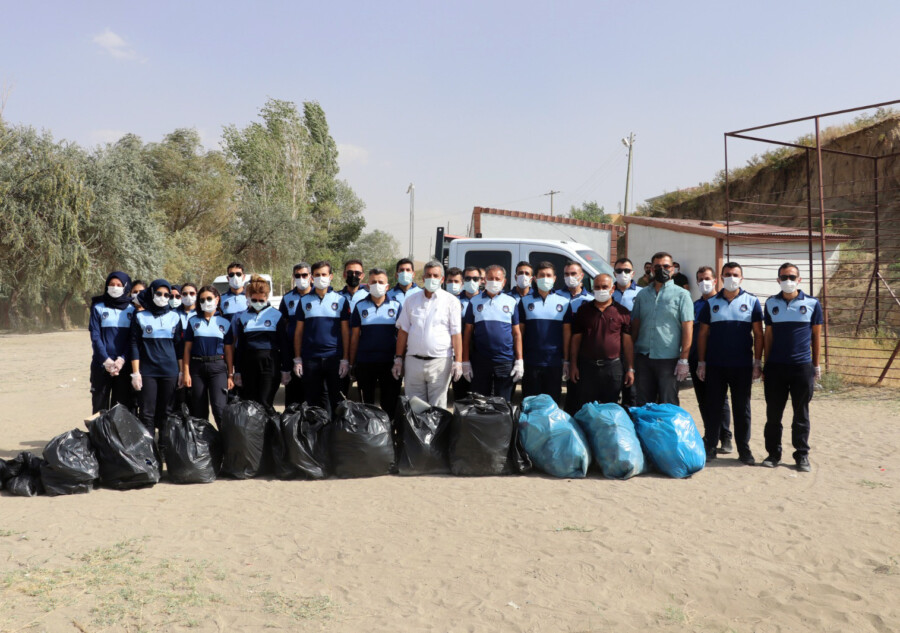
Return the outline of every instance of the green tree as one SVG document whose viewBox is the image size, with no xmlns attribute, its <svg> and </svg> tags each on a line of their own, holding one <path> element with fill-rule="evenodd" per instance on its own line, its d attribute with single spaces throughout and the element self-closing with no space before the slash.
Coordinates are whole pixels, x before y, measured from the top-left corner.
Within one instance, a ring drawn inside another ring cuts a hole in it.
<svg viewBox="0 0 900 633">
<path fill-rule="evenodd" d="M 606 213 L 604 207 L 599 205 L 596 201 L 584 201 L 580 208 L 571 205 L 569 214 L 572 218 L 585 221 L 604 223 L 609 223 L 612 219 L 610 215 Z"/>
<path fill-rule="evenodd" d="M 400 257 L 400 249 L 399 244 L 394 236 L 384 231 L 376 229 L 372 231 L 361 234 L 356 241 L 348 247 L 343 259 L 357 258 L 362 261 L 366 270 L 373 267 L 382 267 L 389 271 L 389 276 L 393 276 L 395 263 Z"/>
</svg>

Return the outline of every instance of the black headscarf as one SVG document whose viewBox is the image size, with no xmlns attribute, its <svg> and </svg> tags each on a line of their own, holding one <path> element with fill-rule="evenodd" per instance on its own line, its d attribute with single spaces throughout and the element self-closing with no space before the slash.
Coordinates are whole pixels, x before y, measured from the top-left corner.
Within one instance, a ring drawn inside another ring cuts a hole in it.
<svg viewBox="0 0 900 633">
<path fill-rule="evenodd" d="M 104 294 L 92 297 L 92 305 L 102 302 L 108 307 L 120 310 L 124 309 L 133 302 L 130 295 L 132 288 L 132 282 L 130 276 L 124 272 L 114 271 L 108 275 L 104 288 Z M 106 290 L 109 284 L 112 279 L 117 279 L 122 282 L 124 289 L 122 296 L 117 298 L 111 297 Z"/>
<path fill-rule="evenodd" d="M 170 291 L 172 287 L 169 282 L 164 279 L 156 279 L 138 295 L 138 302 L 143 308 L 155 316 L 159 316 L 165 314 L 171 310 L 168 302 L 162 307 L 157 306 L 153 301 L 154 295 L 159 288 L 164 288 Z"/>
</svg>

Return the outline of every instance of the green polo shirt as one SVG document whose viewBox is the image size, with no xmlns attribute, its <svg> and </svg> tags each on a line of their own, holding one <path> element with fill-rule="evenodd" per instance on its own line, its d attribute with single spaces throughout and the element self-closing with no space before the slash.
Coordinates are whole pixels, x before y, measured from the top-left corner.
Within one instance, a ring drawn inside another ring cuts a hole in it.
<svg viewBox="0 0 900 633">
<path fill-rule="evenodd" d="M 632 312 L 632 320 L 640 320 L 638 337 L 635 343 L 635 353 L 646 355 L 654 359 L 672 359 L 680 356 L 681 346 L 682 322 L 694 320 L 693 302 L 690 293 L 683 288 L 676 286 L 671 279 L 663 285 L 658 293 L 653 282 L 635 296 Z"/>
</svg>

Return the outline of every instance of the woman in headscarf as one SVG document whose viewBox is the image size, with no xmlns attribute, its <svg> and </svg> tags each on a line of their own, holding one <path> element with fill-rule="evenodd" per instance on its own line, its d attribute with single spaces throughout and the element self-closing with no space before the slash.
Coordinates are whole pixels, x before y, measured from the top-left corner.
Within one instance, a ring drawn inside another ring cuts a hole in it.
<svg viewBox="0 0 900 633">
<path fill-rule="evenodd" d="M 165 279 L 156 279 L 139 295 L 138 300 L 143 309 L 135 314 L 132 326 L 131 382 L 134 389 L 139 392 L 141 416 L 143 422 L 152 434 L 155 427 L 161 427 L 172 408 L 173 397 L 178 380 L 182 346 L 182 329 L 180 315 L 170 307 L 171 285 Z"/>
<path fill-rule="evenodd" d="M 131 407 L 132 393 L 127 372 L 122 372 L 126 362 L 130 357 L 131 324 L 135 310 L 130 295 L 132 284 L 130 276 L 123 272 L 116 271 L 109 274 L 106 280 L 104 293 L 93 298 L 91 304 L 89 326 L 93 352 L 90 370 L 90 380 L 93 413 L 110 408 L 119 403 Z"/>
</svg>

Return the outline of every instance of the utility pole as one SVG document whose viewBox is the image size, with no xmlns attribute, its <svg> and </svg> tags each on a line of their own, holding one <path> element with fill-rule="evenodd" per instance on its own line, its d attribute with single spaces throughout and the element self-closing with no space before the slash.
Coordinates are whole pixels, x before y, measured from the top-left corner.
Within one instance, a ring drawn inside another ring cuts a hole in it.
<svg viewBox="0 0 900 633">
<path fill-rule="evenodd" d="M 631 189 L 631 180 L 633 156 L 633 148 L 635 140 L 635 136 L 632 131 L 627 139 L 623 138 L 622 142 L 628 149 L 628 164 L 626 180 L 626 188 L 623 215 L 628 215 L 630 193 Z"/>
<path fill-rule="evenodd" d="M 550 196 L 550 215 L 553 216 L 553 196 L 557 194 L 561 193 L 561 191 L 555 191 L 551 189 L 552 190 L 542 195 L 549 196 Z"/>
<path fill-rule="evenodd" d="M 409 258 L 414 261 L 414 204 L 415 188 L 413 183 L 410 183 L 407 192 L 410 196 L 410 223 L 409 246 Z"/>
</svg>

